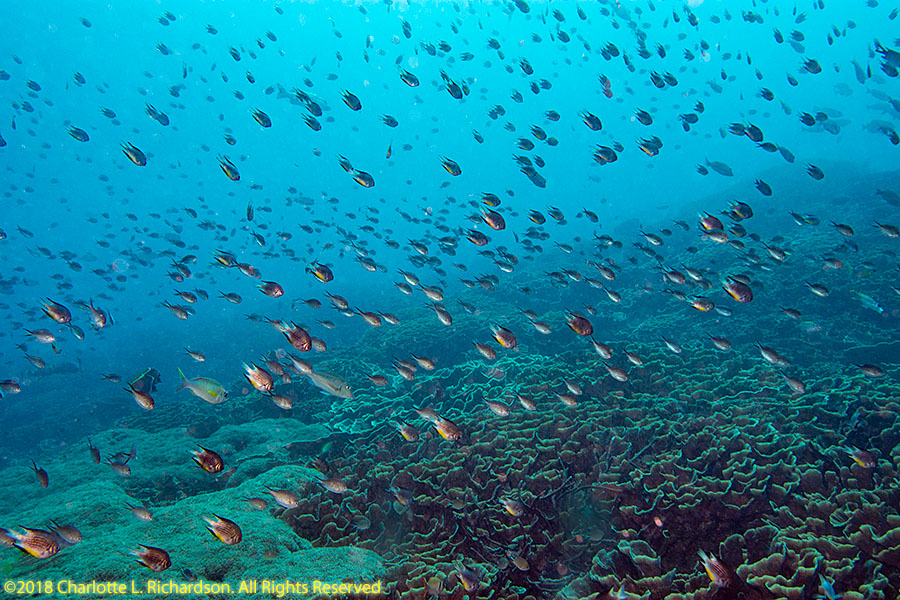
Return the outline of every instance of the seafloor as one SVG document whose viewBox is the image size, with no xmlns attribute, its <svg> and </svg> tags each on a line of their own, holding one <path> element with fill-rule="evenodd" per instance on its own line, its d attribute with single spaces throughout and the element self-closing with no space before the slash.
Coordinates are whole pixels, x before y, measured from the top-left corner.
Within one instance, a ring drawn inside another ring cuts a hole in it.
<svg viewBox="0 0 900 600">
<path fill-rule="evenodd" d="M 278 390 L 294 399 L 294 408 L 285 412 L 257 393 L 234 394 L 225 404 L 211 406 L 185 394 L 159 403 L 153 412 L 135 411 L 90 439 L 104 454 L 138 448 L 128 478 L 90 460 L 86 439 L 38 458 L 51 477 L 49 489 L 39 488 L 27 461 L 0 470 L 0 527 L 47 527 L 51 519 L 80 528 L 84 541 L 44 561 L 0 547 L 0 579 L 201 580 L 238 584 L 242 579 L 382 581 L 391 598 L 644 598 L 779 598 L 810 600 L 825 593 L 824 580 L 845 600 L 896 600 L 900 586 L 900 491 L 897 468 L 900 440 L 895 363 L 900 344 L 879 318 L 896 323 L 896 310 L 878 316 L 843 298 L 808 311 L 817 321 L 794 322 L 783 316 L 771 294 L 726 322 L 673 299 L 644 302 L 638 291 L 592 317 L 596 338 L 612 347 L 610 364 L 628 369 L 628 381 L 612 379 L 591 344 L 568 330 L 560 297 L 567 292 L 520 271 L 505 277 L 503 290 L 469 289 L 458 298 L 480 308 L 446 328 L 420 307 L 397 311 L 401 324 L 369 330 L 354 345 L 307 357 L 321 370 L 340 374 L 354 385 L 354 400 L 321 395 L 301 377 Z M 785 281 L 802 282 L 814 268 L 800 258 L 800 250 L 832 244 L 825 226 L 801 229 L 786 242 L 799 252 L 777 272 L 757 272 L 754 288 L 773 291 L 786 304 L 818 301 L 783 288 Z M 471 341 L 485 341 L 495 321 L 517 331 L 520 347 L 488 362 L 475 351 Z M 807 392 L 793 394 L 779 370 L 761 359 L 755 341 L 776 347 L 794 365 L 786 372 L 803 378 Z M 172 569 L 157 575 L 136 564 L 128 552 L 139 544 L 165 548 L 172 557 Z M 213 513 L 237 522 L 245 534 L 240 545 L 225 546 L 206 531 L 202 517 Z M 390 373 L 390 363 L 411 353 L 439 358 L 435 371 L 418 370 L 411 382 Z M 431 407 L 460 426 L 460 441 L 443 440 L 413 409 Z M 697 558 L 701 549 L 737 572 L 731 587 L 715 588 Z M 227 469 L 218 478 L 197 468 L 189 458 L 198 443 L 223 455 Z M 870 289 L 888 286 L 894 274 L 872 266 L 842 275 L 848 288 L 864 278 Z M 301 498 L 297 508 L 279 508 L 265 488 L 293 490 Z M 525 304 L 554 329 L 550 336 L 537 333 L 520 313 Z M 406 420 L 422 432 L 417 442 L 403 440 L 391 421 Z M 585 391 L 571 407 L 560 401 L 567 379 Z M 40 423 L 21 422 L 7 434 L 40 438 Z M 727 327 L 733 350 L 721 353 L 708 339 Z M 847 454 L 850 445 L 867 450 L 876 464 L 860 466 Z M 349 490 L 339 495 L 316 483 L 323 476 L 344 481 Z M 143 523 L 127 511 L 128 504 L 151 508 L 154 520 Z M 676 335 L 683 352 L 673 354 L 658 338 L 661 331 Z M 373 373 L 391 374 L 390 386 L 378 389 L 364 378 Z M 713 264 L 716 252 L 703 245 L 691 263 Z M 487 409 L 486 400 L 506 402 L 511 414 L 501 417 Z M 869 378 L 857 366 L 880 363 L 886 374 Z M 522 503 L 520 517 L 504 509 L 502 498 Z M 529 412 L 516 400 L 516 393 L 534 399 L 537 409 Z M 534 289 L 527 302 L 511 291 L 527 283 Z M 860 251 L 875 247 L 871 231 L 859 237 Z M 246 498 L 266 498 L 269 509 L 257 511 Z M 639 367 L 624 360 L 625 350 L 643 359 Z M 232 391 L 248 387 L 235 380 Z"/>
<path fill-rule="evenodd" d="M 52 481 L 48 489 L 39 488 L 27 466 L 0 471 L 0 524 L 42 526 L 54 519 L 80 527 L 85 540 L 44 562 L 4 549 L 0 569 L 4 578 L 101 580 L 161 578 L 135 564 L 126 553 L 137 544 L 164 547 L 172 556 L 171 576 L 236 583 L 243 579 L 382 579 L 397 597 L 422 598 L 431 577 L 442 581 L 441 597 L 469 597 L 454 573 L 460 564 L 478 574 L 483 589 L 478 598 L 601 597 L 624 586 L 624 595 L 657 598 L 704 597 L 711 581 L 698 565 L 697 550 L 715 554 L 764 597 L 811 598 L 819 592 L 819 573 L 831 580 L 846 600 L 896 597 L 900 571 L 900 523 L 896 463 L 900 427 L 895 387 L 886 378 L 870 379 L 850 368 L 821 365 L 807 371 L 811 391 L 791 396 L 778 373 L 750 352 L 723 354 L 698 339 L 675 356 L 659 344 L 629 342 L 626 347 L 644 359 L 623 384 L 608 377 L 593 350 L 582 345 L 552 357 L 524 352 L 506 353 L 488 366 L 479 358 L 419 375 L 416 381 L 398 387 L 391 401 L 362 388 L 351 401 L 313 394 L 304 382 L 294 410 L 283 413 L 254 392 L 218 407 L 196 402 L 161 403 L 156 411 L 123 419 L 121 427 L 92 437 L 100 448 L 140 448 L 128 478 L 90 461 L 86 441 L 42 462 Z M 441 389 L 435 407 L 457 423 L 464 435 L 456 444 L 432 435 L 412 410 Z M 236 521 L 245 533 L 241 545 L 227 547 L 205 532 L 202 516 L 214 513 Z M 199 443 L 220 453 L 234 472 L 215 478 L 192 465 L 189 452 Z M 434 325 L 411 318 L 392 330 L 398 341 L 414 335 L 426 355 Z M 507 418 L 490 413 L 483 400 L 511 400 L 511 388 L 536 400 L 537 410 L 529 413 L 514 402 Z M 850 461 L 844 448 L 848 437 L 880 458 L 869 470 Z M 302 499 L 297 509 L 278 509 L 264 487 L 294 489 Z M 582 383 L 585 392 L 573 409 L 556 399 L 564 377 Z M 348 372 L 367 373 L 375 368 L 339 350 L 327 363 Z M 316 483 L 315 466 L 348 483 L 349 493 L 334 495 Z M 421 441 L 405 442 L 388 423 L 402 417 L 421 427 Z M 153 522 L 140 522 L 125 510 L 128 503 L 152 508 Z M 516 518 L 503 509 L 500 498 L 513 498 L 525 504 L 525 515 Z M 247 497 L 267 497 L 270 510 L 253 510 Z M 408 491 L 414 499 L 408 507 L 398 502 L 391 488 Z M 360 341 L 377 355 L 373 334 Z M 542 317 L 559 324 L 562 313 Z M 379 347 L 392 347 L 379 331 Z M 860 360 L 872 349 L 857 348 Z"/>
</svg>

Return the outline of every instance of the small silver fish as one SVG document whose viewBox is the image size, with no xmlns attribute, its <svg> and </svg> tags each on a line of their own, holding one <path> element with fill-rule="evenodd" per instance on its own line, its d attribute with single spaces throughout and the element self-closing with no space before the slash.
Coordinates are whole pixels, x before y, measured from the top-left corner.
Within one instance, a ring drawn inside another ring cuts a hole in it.
<svg viewBox="0 0 900 600">
<path fill-rule="evenodd" d="M 884 313 L 884 309 L 875 299 L 868 295 L 854 290 L 851 290 L 859 299 L 863 306 L 880 314 Z"/>
<path fill-rule="evenodd" d="M 346 381 L 339 377 L 328 373 L 313 371 L 307 374 L 312 384 L 321 389 L 324 393 L 346 399 L 353 399 L 353 393 Z"/>
</svg>

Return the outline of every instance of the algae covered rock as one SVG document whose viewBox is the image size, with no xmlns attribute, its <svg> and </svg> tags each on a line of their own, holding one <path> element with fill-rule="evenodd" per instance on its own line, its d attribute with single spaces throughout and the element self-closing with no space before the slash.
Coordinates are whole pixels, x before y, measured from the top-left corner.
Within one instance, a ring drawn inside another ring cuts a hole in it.
<svg viewBox="0 0 900 600">
<path fill-rule="evenodd" d="M 243 581 L 256 581 L 256 588 L 245 590 L 244 597 L 274 597 L 266 591 L 279 582 L 369 582 L 384 578 L 383 560 L 372 551 L 351 547 L 316 548 L 293 531 L 267 489 L 288 489 L 299 495 L 321 493 L 319 472 L 299 465 L 285 464 L 285 444 L 328 437 L 324 427 L 304 425 L 293 421 L 278 420 L 274 423 L 262 421 L 225 427 L 202 442 L 221 451 L 227 466 L 238 462 L 247 473 L 240 481 L 204 472 L 190 460 L 190 449 L 197 447 L 194 439 L 169 430 L 153 433 L 136 430 L 112 430 L 91 440 L 97 447 L 118 449 L 133 444 L 138 448 L 135 458 L 128 461 L 133 473 L 123 478 L 106 465 L 92 463 L 85 447 L 66 450 L 57 460 L 44 463 L 51 479 L 47 489 L 39 488 L 26 468 L 12 467 L 0 472 L 11 484 L 0 491 L 5 506 L 15 507 L 15 511 L 0 513 L 0 525 L 15 531 L 18 524 L 33 528 L 48 528 L 52 522 L 78 527 L 83 537 L 77 544 L 64 547 L 53 557 L 39 560 L 13 549 L 0 550 L 0 567 L 8 579 L 85 582 L 95 581 L 135 583 L 147 598 L 169 596 L 146 586 L 150 582 L 188 584 L 192 582 L 228 584 L 236 592 Z M 139 565 L 132 553 L 140 545 L 164 549 L 171 559 L 171 567 L 157 574 Z M 226 545 L 208 530 L 206 519 L 224 518 L 237 524 L 243 534 L 238 544 Z M 153 518 L 141 521 L 128 507 L 145 508 Z M 260 509 L 249 502 L 250 498 L 262 499 L 266 505 Z M 105 597 L 88 593 L 78 597 Z M 211 482 L 206 485 L 197 484 L 197 479 Z"/>
</svg>

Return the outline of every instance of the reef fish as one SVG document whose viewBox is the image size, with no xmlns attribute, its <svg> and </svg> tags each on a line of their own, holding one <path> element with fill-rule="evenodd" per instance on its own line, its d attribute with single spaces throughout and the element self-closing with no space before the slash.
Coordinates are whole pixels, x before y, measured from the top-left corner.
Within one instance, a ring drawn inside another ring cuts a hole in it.
<svg viewBox="0 0 900 600">
<path fill-rule="evenodd" d="M 346 381 L 339 377 L 328 373 L 317 371 L 313 371 L 307 374 L 312 384 L 321 389 L 324 393 L 346 399 L 352 399 L 353 395 L 352 391 Z"/>
<path fill-rule="evenodd" d="M 57 536 L 50 532 L 39 529 L 21 528 L 26 532 L 23 534 L 13 531 L 9 535 L 15 539 L 14 546 L 24 552 L 36 558 L 42 559 L 51 557 L 59 552 L 60 548 Z"/>
<path fill-rule="evenodd" d="M 177 390 L 187 389 L 196 396 L 211 404 L 218 404 L 224 402 L 227 398 L 227 392 L 223 385 L 215 380 L 203 377 L 199 377 L 191 380 L 187 379 L 179 367 L 178 371 L 182 381 L 181 385 Z"/>
</svg>

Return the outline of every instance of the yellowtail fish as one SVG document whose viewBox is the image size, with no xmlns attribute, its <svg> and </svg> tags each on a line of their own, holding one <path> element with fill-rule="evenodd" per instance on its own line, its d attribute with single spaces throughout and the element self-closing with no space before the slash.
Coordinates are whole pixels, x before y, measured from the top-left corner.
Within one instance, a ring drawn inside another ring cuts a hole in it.
<svg viewBox="0 0 900 600">
<path fill-rule="evenodd" d="M 307 375 L 313 384 L 327 394 L 346 399 L 352 399 L 353 395 L 352 391 L 346 381 L 337 376 L 328 373 L 312 371 Z"/>
<path fill-rule="evenodd" d="M 730 586 L 732 582 L 730 570 L 719 560 L 715 556 L 706 554 L 702 549 L 697 552 L 703 563 L 704 568 L 712 583 L 716 587 L 724 588 Z"/>
<path fill-rule="evenodd" d="M 393 424 L 399 433 L 406 441 L 413 442 L 418 441 L 419 437 L 419 431 L 414 427 L 405 422 L 399 421 L 394 421 Z"/>
<path fill-rule="evenodd" d="M 222 542 L 228 545 L 234 545 L 239 543 L 242 539 L 242 532 L 239 526 L 232 521 L 216 515 L 212 515 L 212 517 L 202 517 L 207 524 L 207 530 Z"/>
<path fill-rule="evenodd" d="M 876 467 L 876 459 L 868 452 L 852 446 L 847 446 L 845 449 L 846 452 L 855 463 L 862 467 L 868 469 Z"/>
<path fill-rule="evenodd" d="M 506 511 L 511 515 L 515 517 L 522 517 L 525 513 L 525 506 L 520 502 L 514 499 L 510 498 L 500 499 L 500 501 Z"/>
<path fill-rule="evenodd" d="M 50 532 L 38 529 L 21 528 L 26 532 L 24 534 L 13 531 L 9 535 L 15 539 L 14 545 L 22 551 L 36 558 L 41 559 L 49 558 L 59 552 L 60 548 L 58 541 L 57 536 Z"/>
<path fill-rule="evenodd" d="M 179 368 L 178 370 L 182 383 L 178 390 L 187 389 L 196 396 L 209 403 L 214 404 L 218 404 L 224 402 L 227 398 L 227 392 L 222 384 L 212 379 L 201 377 L 196 378 L 192 380 L 188 380 Z"/>
<path fill-rule="evenodd" d="M 451 421 L 440 416 L 434 424 L 436 431 L 446 440 L 453 442 L 459 441 L 461 438 L 461 432 L 457 426 Z"/>
</svg>

